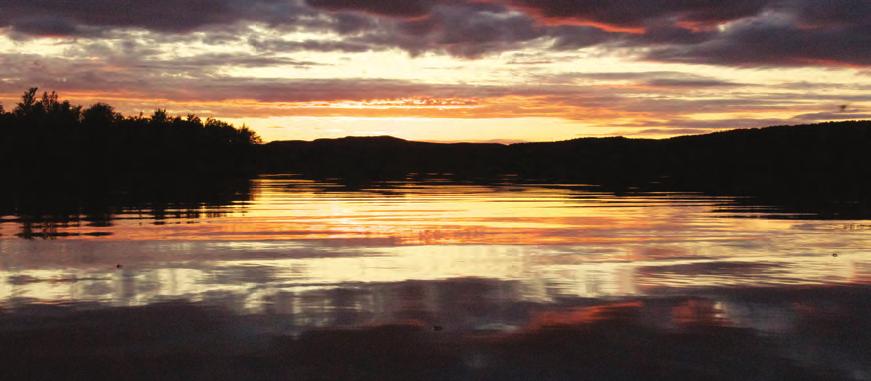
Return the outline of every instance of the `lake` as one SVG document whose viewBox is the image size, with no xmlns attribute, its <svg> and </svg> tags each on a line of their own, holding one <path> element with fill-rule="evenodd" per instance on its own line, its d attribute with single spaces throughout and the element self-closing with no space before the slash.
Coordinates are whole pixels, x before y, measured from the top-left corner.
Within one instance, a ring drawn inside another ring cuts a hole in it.
<svg viewBox="0 0 871 381">
<path fill-rule="evenodd" d="M 507 181 L 480 183 L 432 179 L 378 182 L 357 186 L 278 175 L 262 176 L 218 198 L 107 203 L 96 209 L 48 199 L 45 203 L 65 206 L 61 212 L 7 209 L 0 222 L 0 348 L 3 378 L 47 378 L 58 372 L 82 376 L 205 379 L 225 378 L 360 379 L 771 379 L 871 379 L 871 220 L 838 218 L 768 205 L 743 197 L 661 192 L 610 192 L 595 186 L 575 184 L 535 184 Z"/>
</svg>

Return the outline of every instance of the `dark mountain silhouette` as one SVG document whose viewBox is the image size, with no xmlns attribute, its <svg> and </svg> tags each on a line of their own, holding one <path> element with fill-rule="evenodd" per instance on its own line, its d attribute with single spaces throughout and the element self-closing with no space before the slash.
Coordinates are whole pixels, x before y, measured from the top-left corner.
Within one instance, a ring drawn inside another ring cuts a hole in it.
<svg viewBox="0 0 871 381">
<path fill-rule="evenodd" d="M 522 175 L 566 179 L 576 179 L 600 183 L 634 184 L 660 184 L 673 188 L 692 188 L 706 191 L 727 193 L 778 192 L 842 193 L 869 190 L 871 169 L 871 121 L 855 121 L 738 130 L 660 140 L 615 138 L 599 139 L 580 139 L 563 142 L 520 144 L 508 147 L 509 164 Z"/>
<path fill-rule="evenodd" d="M 796 186 L 815 189 L 863 187 L 867 185 L 871 172 L 871 121 L 855 121 L 739 130 L 667 139 L 587 138 L 548 143 L 523 143 L 508 145 L 463 143 L 453 144 L 414 142 L 386 136 L 273 142 L 259 147 L 261 170 L 269 172 L 300 172 L 313 175 L 373 178 L 432 173 L 483 177 L 510 174 L 537 180 L 570 180 L 609 184 L 661 184 L 697 187 L 739 192 L 764 188 L 782 188 L 786 190 Z"/>
<path fill-rule="evenodd" d="M 284 141 L 272 142 L 260 147 L 259 159 L 262 170 L 269 172 L 296 171 L 317 176 L 321 175 L 368 179 L 403 177 L 411 173 L 436 173 L 498 175 L 511 168 L 506 163 L 506 146 L 499 144 L 456 143 L 452 144 L 417 142 L 409 141 L 387 136 L 377 137 L 349 137 L 338 139 L 320 139 L 309 142 L 303 141 Z"/>
</svg>

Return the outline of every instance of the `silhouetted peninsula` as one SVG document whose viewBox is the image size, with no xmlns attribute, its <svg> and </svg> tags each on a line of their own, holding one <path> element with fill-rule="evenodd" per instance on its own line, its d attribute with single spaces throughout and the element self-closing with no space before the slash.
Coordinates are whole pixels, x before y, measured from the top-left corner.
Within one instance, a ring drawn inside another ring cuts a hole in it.
<svg viewBox="0 0 871 381">
<path fill-rule="evenodd" d="M 871 120 L 737 130 L 665 139 L 585 138 L 550 143 L 486 144 L 463 143 L 451 144 L 415 142 L 389 137 L 352 137 L 310 141 L 277 141 L 260 146 L 259 158 L 262 172 L 299 172 L 311 175 L 366 178 L 387 178 L 412 174 L 449 174 L 469 177 L 513 175 L 532 180 L 565 180 L 614 185 L 651 186 L 731 193 L 769 191 L 807 193 L 867 193 L 871 178 Z"/>
</svg>

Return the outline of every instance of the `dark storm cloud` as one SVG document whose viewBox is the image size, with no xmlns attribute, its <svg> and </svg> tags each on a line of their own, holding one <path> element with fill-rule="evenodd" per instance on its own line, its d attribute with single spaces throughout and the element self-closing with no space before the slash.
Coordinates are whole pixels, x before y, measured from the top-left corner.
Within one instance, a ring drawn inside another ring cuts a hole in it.
<svg viewBox="0 0 871 381">
<path fill-rule="evenodd" d="M 259 51 L 334 51 L 355 52 L 398 48 L 413 54 L 436 52 L 466 58 L 477 58 L 488 54 L 516 50 L 534 42 L 548 42 L 551 50 L 571 51 L 596 46 L 611 49 L 623 49 L 648 60 L 744 66 L 816 65 L 823 66 L 871 66 L 871 1 L 863 0 L 615 0 L 290 0 L 157 0 L 153 1 L 121 0 L 0 0 L 0 28 L 6 28 L 12 36 L 69 36 L 102 37 L 121 30 L 137 29 L 178 38 L 193 32 L 206 32 L 201 41 L 220 43 L 233 36 L 225 32 L 235 26 L 257 23 L 282 31 L 336 32 L 340 37 L 330 41 L 311 40 L 281 43 L 264 36 L 248 35 L 236 41 L 250 41 Z"/>
<path fill-rule="evenodd" d="M 557 24 L 586 23 L 611 32 L 604 41 L 628 47 L 651 48 L 646 58 L 655 60 L 743 66 L 812 65 L 871 65 L 871 15 L 871 2 L 864 0 L 753 0 L 725 1 L 703 0 L 693 1 L 671 0 L 580 1 L 564 0 L 508 0 L 510 4 L 529 13 L 544 23 Z M 556 35 L 555 47 L 567 49 L 586 46 L 590 33 L 564 33 Z M 720 30 L 717 24 L 731 22 Z"/>
<path fill-rule="evenodd" d="M 430 0 L 369 0 L 365 1 L 353 0 L 306 0 L 305 3 L 313 7 L 325 9 L 333 11 L 344 10 L 361 11 L 381 15 L 401 17 L 419 17 L 428 15 L 436 1 Z"/>
<path fill-rule="evenodd" d="M 629 48 L 645 48 L 642 57 L 652 60 L 745 66 L 814 65 L 825 66 L 866 66 L 871 64 L 871 3 L 865 0 L 739 0 L 726 2 L 718 0 L 632 0 L 616 1 L 594 0 L 584 1 L 564 0 L 487 0 L 491 4 L 506 5 L 532 19 L 537 31 L 553 40 L 552 49 L 571 50 L 599 45 Z"/>
<path fill-rule="evenodd" d="M 225 27 L 242 21 L 268 24 L 277 27 L 318 29 L 325 28 L 343 33 L 355 33 L 373 26 L 373 20 L 348 13 L 357 11 L 386 16 L 427 16 L 436 1 L 413 1 L 409 0 L 383 1 L 311 0 L 156 0 L 149 1 L 129 0 L 1 0 L 0 5 L 0 27 L 10 27 L 14 32 L 38 36 L 65 36 L 94 35 L 113 29 L 140 29 L 162 33 L 185 33 L 211 27 Z"/>
<path fill-rule="evenodd" d="M 871 22 L 864 20 L 862 24 L 801 26 L 791 22 L 779 22 L 759 19 L 738 23 L 727 30 L 708 40 L 697 44 L 663 46 L 653 50 L 649 57 L 656 60 L 746 66 L 817 65 L 828 66 L 847 65 L 864 66 L 871 65 Z"/>
<path fill-rule="evenodd" d="M 83 33 L 92 28 L 139 28 L 163 32 L 181 32 L 190 31 L 206 25 L 223 24 L 235 21 L 245 11 L 244 3 L 231 1 L 189 0 L 184 1 L 168 0 L 141 1 L 133 0 L 85 0 L 77 1 L 55 0 L 8 0 L 0 3 L 0 25 L 9 26 L 20 32 L 41 35 L 71 35 Z"/>
<path fill-rule="evenodd" d="M 397 24 L 392 28 L 381 33 L 375 33 L 362 38 L 368 42 L 388 46 L 396 46 L 415 54 L 431 51 L 441 51 L 458 57 L 475 58 L 493 52 L 499 52 L 519 48 L 522 44 L 545 36 L 546 31 L 536 26 L 531 19 L 523 15 L 496 13 L 489 9 L 469 6 L 452 6 L 450 7 L 438 7 L 426 18 L 402 22 Z"/>
<path fill-rule="evenodd" d="M 572 20 L 594 22 L 622 28 L 642 27 L 663 19 L 705 23 L 727 21 L 757 14 L 771 2 L 770 0 L 734 0 L 730 1 L 714 0 L 625 0 L 621 1 L 593 0 L 580 1 L 572 0 L 507 0 L 511 5 L 530 12 L 538 17 L 555 22 L 568 22 Z"/>
<path fill-rule="evenodd" d="M 347 53 L 401 49 L 414 56 L 429 52 L 445 53 L 457 57 L 473 59 L 492 53 L 496 53 L 518 48 L 527 43 L 546 37 L 543 31 L 523 17 L 512 17 L 500 19 L 479 18 L 475 19 L 465 19 L 445 17 L 441 14 L 429 18 L 385 25 L 362 34 L 346 36 L 339 40 L 290 40 L 252 35 L 247 41 L 249 45 L 262 52 L 292 52 L 303 51 L 326 52 L 343 52 Z"/>
<path fill-rule="evenodd" d="M 369 16 L 372 20 L 366 27 L 345 35 L 342 40 L 323 43 L 307 42 L 314 50 L 323 51 L 329 50 L 350 52 L 369 50 L 401 49 L 415 55 L 431 52 L 437 52 L 465 58 L 477 58 L 487 54 L 515 49 L 537 39 L 548 37 L 548 28 L 536 25 L 535 20 L 523 14 L 513 13 L 503 5 L 456 0 L 430 1 L 374 1 L 370 2 L 325 0 L 309 0 L 308 4 L 326 11 L 333 18 Z M 295 51 L 300 45 L 296 42 L 287 43 L 259 40 L 259 48 L 286 46 Z"/>
</svg>

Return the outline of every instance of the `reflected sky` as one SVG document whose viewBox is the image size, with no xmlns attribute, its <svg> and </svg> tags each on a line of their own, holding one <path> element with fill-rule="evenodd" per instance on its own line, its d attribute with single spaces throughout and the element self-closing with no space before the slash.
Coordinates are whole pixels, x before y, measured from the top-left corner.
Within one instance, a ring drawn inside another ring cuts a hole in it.
<svg viewBox="0 0 871 381">
<path fill-rule="evenodd" d="M 457 184 L 434 181 L 379 183 L 362 189 L 284 176 L 254 179 L 249 196 L 217 203 L 113 208 L 96 224 L 83 217 L 45 218 L 9 213 L 0 224 L 0 343 L 23 351 L 0 351 L 0 378 L 25 378 L 42 373 L 125 378 L 178 372 L 190 379 L 215 379 L 211 369 L 223 369 L 217 379 L 250 378 L 253 358 L 266 380 L 281 370 L 298 379 L 385 379 L 385 375 L 419 379 L 670 379 L 871 379 L 871 336 L 866 333 L 871 293 L 871 221 L 825 220 L 783 213 L 769 206 L 750 207 L 740 199 L 692 194 L 655 193 L 619 195 L 577 185 Z M 112 352 L 142 367 L 104 367 L 102 355 Z M 325 361 L 334 355 L 344 358 L 341 367 Z M 73 362 L 66 350 L 81 354 Z M 624 356 L 636 359 L 626 367 Z"/>
<path fill-rule="evenodd" d="M 215 294 L 239 294 L 235 310 L 262 311 L 280 295 L 292 295 L 326 289 L 363 288 L 406 282 L 477 278 L 512 282 L 516 290 L 506 298 L 544 302 L 566 297 L 619 297 L 654 295 L 675 290 L 711 287 L 863 284 L 871 280 L 871 232 L 867 221 L 842 221 L 784 218 L 775 212 L 755 213 L 732 198 L 685 194 L 654 193 L 617 196 L 588 187 L 571 185 L 443 184 L 436 181 L 383 183 L 355 191 L 335 184 L 282 176 L 255 179 L 251 198 L 180 213 L 168 209 L 159 214 L 122 209 L 106 224 L 67 223 L 59 227 L 45 221 L 30 223 L 29 230 L 51 229 L 54 234 L 22 240 L 23 218 L 7 217 L 0 225 L 0 301 L 5 305 L 95 302 L 115 306 L 141 305 L 171 299 L 202 301 Z"/>
</svg>

